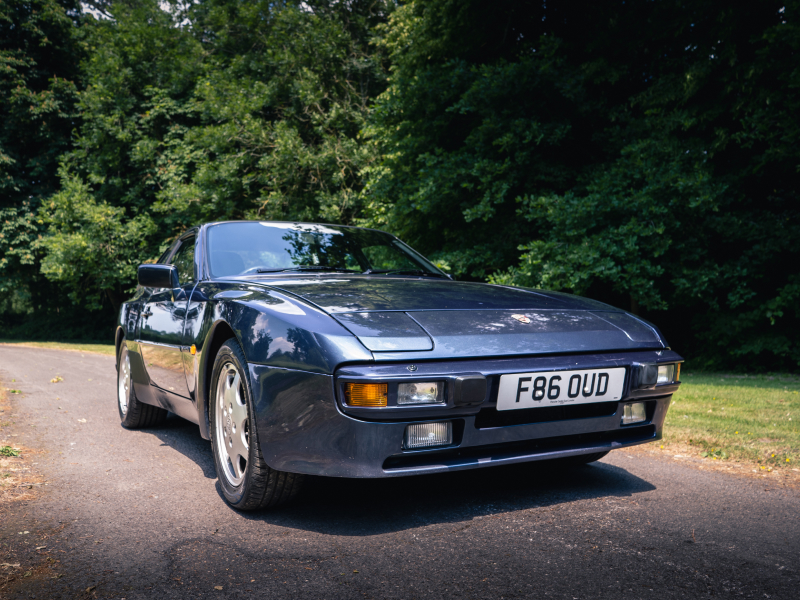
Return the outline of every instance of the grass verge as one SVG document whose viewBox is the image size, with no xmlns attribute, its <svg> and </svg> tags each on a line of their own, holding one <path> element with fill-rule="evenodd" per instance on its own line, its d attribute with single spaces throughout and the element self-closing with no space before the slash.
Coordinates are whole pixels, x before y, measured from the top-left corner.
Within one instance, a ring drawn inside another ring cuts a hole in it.
<svg viewBox="0 0 800 600">
<path fill-rule="evenodd" d="M 795 472 L 800 471 L 800 376 L 781 375 L 682 374 L 680 390 L 674 396 L 665 424 L 662 446 L 667 449 L 689 448 L 695 456 L 710 462 L 746 463 L 758 471 L 789 470 Z"/>
<path fill-rule="evenodd" d="M 45 342 L 27 341 L 5 340 L 0 339 L 0 345 L 13 345 L 29 347 L 56 349 L 86 352 L 114 356 L 115 354 L 115 348 L 114 344 L 85 343 L 77 342 Z"/>
</svg>

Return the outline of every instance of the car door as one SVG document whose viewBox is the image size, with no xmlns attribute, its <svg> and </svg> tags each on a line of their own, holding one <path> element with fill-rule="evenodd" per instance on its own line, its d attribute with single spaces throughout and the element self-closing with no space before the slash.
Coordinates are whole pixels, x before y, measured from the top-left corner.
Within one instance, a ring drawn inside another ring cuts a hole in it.
<svg viewBox="0 0 800 600">
<path fill-rule="evenodd" d="M 188 300 L 196 279 L 194 262 L 195 248 L 195 236 L 191 235 L 180 240 L 179 244 L 166 264 L 173 264 L 178 271 L 179 287 L 174 289 L 153 288 L 143 307 L 139 339 L 142 356 L 151 383 L 163 390 L 186 398 L 190 397 L 186 382 L 181 347 Z"/>
</svg>

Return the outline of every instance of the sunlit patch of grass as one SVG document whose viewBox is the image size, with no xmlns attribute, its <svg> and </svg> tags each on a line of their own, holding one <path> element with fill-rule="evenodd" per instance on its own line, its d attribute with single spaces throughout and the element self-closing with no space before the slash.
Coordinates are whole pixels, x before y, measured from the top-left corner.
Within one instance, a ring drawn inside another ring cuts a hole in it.
<svg viewBox="0 0 800 600">
<path fill-rule="evenodd" d="M 718 374 L 682 374 L 680 391 L 675 394 L 666 420 L 663 443 L 678 442 L 698 448 L 701 457 L 714 461 L 738 460 L 755 463 L 768 468 L 798 468 L 800 461 L 800 378 L 789 375 L 767 375 L 749 376 Z"/>
<path fill-rule="evenodd" d="M 45 342 L 29 341 L 7 340 L 0 340 L 0 344 L 5 345 L 12 345 L 41 348 L 68 350 L 115 356 L 115 348 L 114 344 L 85 343 L 75 342 Z"/>
</svg>

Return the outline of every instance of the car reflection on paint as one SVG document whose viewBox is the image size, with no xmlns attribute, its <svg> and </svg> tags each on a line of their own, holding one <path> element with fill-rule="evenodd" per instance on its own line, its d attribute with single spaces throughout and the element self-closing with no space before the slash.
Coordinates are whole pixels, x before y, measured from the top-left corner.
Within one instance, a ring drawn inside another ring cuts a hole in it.
<svg viewBox="0 0 800 600">
<path fill-rule="evenodd" d="M 285 502 L 297 494 L 305 475 L 344 477 L 394 477 L 558 458 L 581 464 L 597 460 L 613 449 L 659 440 L 672 394 L 678 389 L 681 357 L 670 349 L 655 325 L 597 301 L 555 292 L 455 281 L 394 236 L 375 230 L 319 224 L 246 221 L 211 223 L 186 231 L 155 265 L 139 265 L 137 293 L 122 306 L 116 333 L 119 413 L 126 428 L 156 426 L 171 412 L 198 425 L 202 437 L 210 440 L 221 489 L 228 503 L 239 509 L 258 509 Z"/>
</svg>

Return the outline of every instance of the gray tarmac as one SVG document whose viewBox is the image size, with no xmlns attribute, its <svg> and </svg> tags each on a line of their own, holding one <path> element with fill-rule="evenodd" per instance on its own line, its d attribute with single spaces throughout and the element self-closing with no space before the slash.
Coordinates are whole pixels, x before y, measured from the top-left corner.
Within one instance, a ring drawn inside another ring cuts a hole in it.
<svg viewBox="0 0 800 600">
<path fill-rule="evenodd" d="M 160 428 L 131 432 L 120 427 L 115 401 L 116 376 L 113 358 L 75 352 L 0 346 L 0 379 L 24 393 L 16 396 L 15 441 L 47 451 L 36 459 L 47 483 L 38 499 L 17 508 L 0 529 L 5 550 L 30 561 L 39 556 L 55 562 L 48 577 L 31 577 L 5 593 L 11 598 L 492 598 L 634 599 L 643 598 L 800 598 L 800 491 L 759 480 L 700 470 L 679 462 L 616 451 L 595 465 L 575 468 L 536 464 L 385 480 L 311 479 L 300 498 L 289 506 L 261 513 L 239 513 L 226 506 L 218 490 L 210 444 L 199 436 L 197 427 L 173 416 Z M 14 530 L 26 526 L 27 536 Z M 49 383 L 58 374 L 64 381 Z"/>
</svg>

